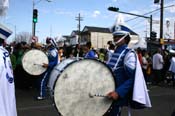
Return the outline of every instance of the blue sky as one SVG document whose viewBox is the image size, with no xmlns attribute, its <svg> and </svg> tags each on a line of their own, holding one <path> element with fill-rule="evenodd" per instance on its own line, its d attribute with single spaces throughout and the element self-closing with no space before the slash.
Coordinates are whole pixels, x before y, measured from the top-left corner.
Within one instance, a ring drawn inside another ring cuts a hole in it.
<svg viewBox="0 0 175 116">
<path fill-rule="evenodd" d="M 134 13 L 141 15 L 148 12 L 159 8 L 159 5 L 155 5 L 153 0 L 52 0 L 52 2 L 48 2 L 45 0 L 34 0 L 35 3 L 40 2 L 34 6 L 38 9 L 38 21 L 36 30 L 36 34 L 39 38 L 40 41 L 44 41 L 44 39 L 48 36 L 54 37 L 64 35 L 70 35 L 73 30 L 77 30 L 78 21 L 75 20 L 79 13 L 80 13 L 83 18 L 83 21 L 81 21 L 81 29 L 86 26 L 109 27 L 113 25 L 115 21 L 119 14 L 120 13 L 116 13 L 106 10 L 110 6 L 119 7 L 121 11 Z M 10 4 L 9 3 L 9 8 L 7 14 L 5 18 L 1 18 L 1 22 L 5 23 L 9 27 L 14 31 L 16 25 L 16 33 L 23 32 L 32 32 L 32 0 L 9 0 Z M 127 15 L 122 14 L 122 18 L 125 22 L 126 26 L 127 25 L 142 37 L 146 35 L 145 32 L 149 28 L 149 24 L 147 24 L 147 20 L 142 18 L 138 18 L 134 20 L 128 21 L 133 18 L 133 16 Z M 165 19 L 175 19 L 175 7 L 171 7 L 164 10 L 164 15 Z M 164 6 L 175 5 L 175 0 L 164 0 Z M 153 13 L 153 20 L 159 20 L 160 15 L 159 11 Z M 158 25 L 154 25 L 153 30 L 157 30 Z M 15 35 L 13 34 L 11 38 Z M 172 26 L 175 24 L 171 24 Z M 146 15 L 149 16 L 151 15 Z"/>
</svg>

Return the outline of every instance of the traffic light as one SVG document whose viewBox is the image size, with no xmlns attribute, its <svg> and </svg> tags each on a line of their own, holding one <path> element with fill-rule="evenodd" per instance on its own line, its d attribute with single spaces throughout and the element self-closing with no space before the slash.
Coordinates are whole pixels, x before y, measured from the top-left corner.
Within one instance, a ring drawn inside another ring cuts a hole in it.
<svg viewBox="0 0 175 116">
<path fill-rule="evenodd" d="M 119 8 L 113 7 L 109 7 L 108 10 L 113 11 L 117 11 L 115 12 L 119 11 Z"/>
<path fill-rule="evenodd" d="M 157 33 L 153 31 L 151 31 L 150 39 L 152 40 L 156 40 L 157 36 Z"/>
<path fill-rule="evenodd" d="M 33 11 L 33 23 L 37 23 L 38 19 L 37 16 L 38 18 L 38 11 L 39 10 L 35 9 Z"/>
<path fill-rule="evenodd" d="M 155 5 L 156 4 L 159 3 L 159 0 L 154 0 Z"/>
</svg>

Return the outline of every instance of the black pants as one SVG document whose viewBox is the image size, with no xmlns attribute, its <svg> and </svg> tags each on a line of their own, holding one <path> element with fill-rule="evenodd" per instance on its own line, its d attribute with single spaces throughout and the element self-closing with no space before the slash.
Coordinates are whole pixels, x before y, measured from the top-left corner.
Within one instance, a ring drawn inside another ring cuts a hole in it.
<svg viewBox="0 0 175 116">
<path fill-rule="evenodd" d="M 155 84 L 156 84 L 160 83 L 163 79 L 162 76 L 162 70 L 156 70 L 154 69 L 153 71 L 154 75 L 154 79 L 153 80 Z"/>
<path fill-rule="evenodd" d="M 114 102 L 107 112 L 102 116 L 121 116 L 121 107 L 117 104 Z"/>
</svg>

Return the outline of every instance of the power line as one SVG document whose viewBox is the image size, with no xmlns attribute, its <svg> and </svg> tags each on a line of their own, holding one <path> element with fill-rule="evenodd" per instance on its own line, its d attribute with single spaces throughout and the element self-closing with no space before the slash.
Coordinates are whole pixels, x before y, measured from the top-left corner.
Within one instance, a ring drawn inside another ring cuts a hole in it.
<svg viewBox="0 0 175 116">
<path fill-rule="evenodd" d="M 142 15 L 147 15 L 160 10 L 160 8 L 156 9 L 147 13 L 146 13 Z M 125 21 L 127 22 L 131 21 L 140 17 L 136 17 L 128 20 Z M 164 8 L 174 7 L 175 5 L 170 5 L 165 7 Z"/>
<path fill-rule="evenodd" d="M 131 27 L 133 28 L 131 29 L 137 29 L 138 25 L 139 22 L 140 24 L 144 21 L 142 20 L 138 21 L 135 25 L 134 23 Z M 153 13 L 156 14 L 158 13 Z"/>
</svg>

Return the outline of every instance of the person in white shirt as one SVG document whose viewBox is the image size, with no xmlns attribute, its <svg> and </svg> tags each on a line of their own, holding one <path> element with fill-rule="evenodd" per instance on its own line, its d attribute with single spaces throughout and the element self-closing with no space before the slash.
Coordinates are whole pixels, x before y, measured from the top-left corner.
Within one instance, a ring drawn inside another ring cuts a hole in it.
<svg viewBox="0 0 175 116">
<path fill-rule="evenodd" d="M 108 47 L 107 52 L 106 61 L 108 62 L 114 52 L 115 48 L 115 45 L 113 43 L 109 43 L 109 49 Z"/>
<path fill-rule="evenodd" d="M 8 29 L 2 25 L 0 23 L 0 116 L 17 116 L 16 103 L 15 91 L 14 82 L 13 71 L 10 59 L 10 55 L 9 53 L 3 46 L 5 42 L 5 38 L 6 39 L 10 36 L 12 32 Z"/>
<path fill-rule="evenodd" d="M 152 66 L 153 64 L 154 78 L 154 83 L 157 84 L 161 82 L 162 78 L 162 71 L 164 62 L 163 57 L 161 54 L 161 49 L 159 48 L 155 54 L 153 56 L 153 62 Z"/>
</svg>

